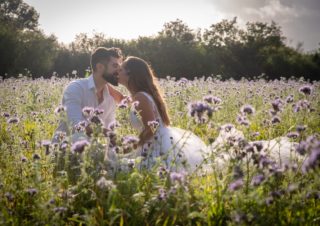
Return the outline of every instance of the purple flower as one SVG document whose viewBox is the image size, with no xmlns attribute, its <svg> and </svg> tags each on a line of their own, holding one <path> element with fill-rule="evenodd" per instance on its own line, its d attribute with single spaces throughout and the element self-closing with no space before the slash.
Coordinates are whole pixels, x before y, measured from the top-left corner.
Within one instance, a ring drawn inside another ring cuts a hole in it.
<svg viewBox="0 0 320 226">
<path fill-rule="evenodd" d="M 240 189 L 243 185 L 243 181 L 241 177 L 240 179 L 238 179 L 233 182 L 229 185 L 229 190 L 234 191 Z"/>
<path fill-rule="evenodd" d="M 297 132 L 300 133 L 306 130 L 306 126 L 302 125 L 298 125 L 296 129 Z"/>
<path fill-rule="evenodd" d="M 33 159 L 36 160 L 40 160 L 41 158 L 39 154 L 35 153 L 34 155 L 33 153 Z"/>
<path fill-rule="evenodd" d="M 215 110 L 214 108 L 210 106 L 206 103 L 202 102 L 196 102 L 189 104 L 188 109 L 189 107 L 189 115 L 192 117 L 197 117 L 195 118 L 199 121 L 197 122 L 203 122 L 205 121 L 203 117 L 205 113 L 206 113 L 209 118 L 210 118 Z"/>
<path fill-rule="evenodd" d="M 81 141 L 77 141 L 72 145 L 71 150 L 72 152 L 76 153 L 80 153 L 80 154 L 84 151 L 85 147 L 89 145 L 90 143 L 86 140 L 79 140 Z"/>
<path fill-rule="evenodd" d="M 140 102 L 139 104 L 139 101 L 135 101 L 131 103 L 131 105 L 134 109 L 139 106 Z"/>
<path fill-rule="evenodd" d="M 308 193 L 307 191 L 306 198 L 309 199 L 317 199 L 315 200 L 320 199 L 320 192 L 318 191 L 309 191 Z"/>
<path fill-rule="evenodd" d="M 10 116 L 10 114 L 6 112 L 5 111 L 2 115 L 4 116 L 2 117 L 9 118 Z"/>
<path fill-rule="evenodd" d="M 177 182 L 181 183 L 183 182 L 185 178 L 185 174 L 181 173 L 173 172 L 170 173 L 170 178 L 172 182 Z"/>
<path fill-rule="evenodd" d="M 126 101 L 122 101 L 118 104 L 118 108 L 123 109 L 128 108 L 128 103 Z"/>
<path fill-rule="evenodd" d="M 167 198 L 167 193 L 165 189 L 161 188 L 159 190 L 158 199 L 161 200 L 166 200 Z"/>
<path fill-rule="evenodd" d="M 306 110 L 310 109 L 310 105 L 311 106 L 309 102 L 310 101 L 305 100 L 301 100 L 296 103 L 292 105 L 293 109 L 293 110 L 295 113 L 300 111 L 301 110 Z"/>
<path fill-rule="evenodd" d="M 119 122 L 115 120 L 111 122 L 110 122 L 107 127 L 108 130 L 114 130 L 116 128 L 121 126 Z"/>
<path fill-rule="evenodd" d="M 308 143 L 304 141 L 300 142 L 300 143 L 296 145 L 295 150 L 301 155 L 303 155 L 307 152 L 308 148 Z"/>
<path fill-rule="evenodd" d="M 206 96 L 205 97 L 204 95 L 203 100 L 209 103 L 219 104 L 223 101 L 218 97 L 210 95 Z"/>
<path fill-rule="evenodd" d="M 315 144 L 315 146 L 313 145 L 315 147 L 318 147 L 319 145 L 319 141 L 318 141 L 316 136 L 314 135 L 310 135 L 312 136 L 308 136 L 306 140 L 307 143 L 314 144 Z"/>
<path fill-rule="evenodd" d="M 250 135 L 253 137 L 256 137 L 260 135 L 260 133 L 258 132 L 254 132 Z"/>
<path fill-rule="evenodd" d="M 240 120 L 240 125 L 243 125 L 247 127 L 250 126 L 250 122 L 247 120 L 242 120 L 241 122 Z"/>
<path fill-rule="evenodd" d="M 61 151 L 65 151 L 68 146 L 68 142 L 67 141 L 63 141 L 60 145 L 59 150 Z"/>
<path fill-rule="evenodd" d="M 59 140 L 57 141 L 61 141 L 66 137 L 66 133 L 61 131 L 57 131 L 54 136 L 54 139 Z"/>
<path fill-rule="evenodd" d="M 306 85 L 303 86 L 299 88 L 299 92 L 305 95 L 310 95 L 312 92 L 312 86 Z"/>
<path fill-rule="evenodd" d="M 118 106 L 118 107 L 122 109 L 127 108 L 128 108 L 130 102 L 132 102 L 132 101 L 131 97 L 128 96 L 123 99 L 121 101 Z"/>
<path fill-rule="evenodd" d="M 85 130 L 85 129 L 88 125 L 89 124 L 85 121 L 81 121 L 74 126 L 75 131 L 80 132 L 86 131 Z"/>
<path fill-rule="evenodd" d="M 159 121 L 155 120 L 153 121 L 149 121 L 147 122 L 148 126 L 152 128 L 153 132 L 154 131 L 158 128 L 159 124 Z"/>
<path fill-rule="evenodd" d="M 20 123 L 18 122 L 20 121 L 19 118 L 15 117 L 11 118 L 10 117 L 7 121 L 7 123 L 12 124 Z"/>
<path fill-rule="evenodd" d="M 183 77 L 178 81 L 177 80 L 177 85 L 179 85 L 179 86 L 187 84 L 189 81 L 189 80 Z"/>
<path fill-rule="evenodd" d="M 252 152 L 253 154 L 254 150 L 254 146 L 250 144 L 247 144 L 245 147 L 245 151 L 248 152 Z"/>
<path fill-rule="evenodd" d="M 27 189 L 26 192 L 31 196 L 33 196 L 38 193 L 38 190 L 34 188 L 29 188 L 31 189 Z"/>
<path fill-rule="evenodd" d="M 274 111 L 276 112 L 281 111 L 281 106 L 282 108 L 283 102 L 280 100 L 282 99 L 276 99 L 272 102 L 271 103 L 271 104 L 273 108 Z"/>
<path fill-rule="evenodd" d="M 86 117 L 90 117 L 93 113 L 94 109 L 91 107 L 84 107 L 82 110 L 83 115 Z"/>
<path fill-rule="evenodd" d="M 296 131 L 299 133 L 303 132 L 304 130 L 305 132 L 306 126 L 302 125 L 298 125 L 296 128 Z"/>
<path fill-rule="evenodd" d="M 158 175 L 160 178 L 164 178 L 164 176 L 166 176 L 168 172 L 167 172 L 166 168 L 165 168 L 161 166 L 162 167 L 159 167 L 158 171 Z"/>
<path fill-rule="evenodd" d="M 254 114 L 255 110 L 251 105 L 245 105 L 243 106 L 242 106 L 240 111 L 244 114 Z"/>
<path fill-rule="evenodd" d="M 65 112 L 66 110 L 67 109 L 63 106 L 61 105 L 57 107 L 54 112 L 56 114 L 60 114 L 61 112 Z"/>
<path fill-rule="evenodd" d="M 252 145 L 256 148 L 259 153 L 263 148 L 264 147 L 262 142 L 260 141 L 256 141 L 252 142 Z"/>
<path fill-rule="evenodd" d="M 134 144 L 138 144 L 139 140 L 137 137 L 129 135 L 125 136 L 122 138 L 122 144 L 125 145 Z"/>
<path fill-rule="evenodd" d="M 27 162 L 29 160 L 24 156 L 22 156 L 21 159 L 22 162 Z"/>
<path fill-rule="evenodd" d="M 252 178 L 251 185 L 255 186 L 259 186 L 265 179 L 265 176 L 263 174 L 259 174 L 257 175 Z"/>
<path fill-rule="evenodd" d="M 289 132 L 287 135 L 288 138 L 293 138 L 294 139 L 298 138 L 300 134 L 297 132 Z"/>
<path fill-rule="evenodd" d="M 135 160 L 133 159 L 129 159 L 128 161 L 128 165 L 129 169 L 133 169 L 135 164 Z"/>
<path fill-rule="evenodd" d="M 104 112 L 104 110 L 99 108 L 95 108 L 97 109 L 94 109 L 93 114 L 97 116 L 102 115 Z"/>
<path fill-rule="evenodd" d="M 280 123 L 281 121 L 280 117 L 276 116 L 274 116 L 271 120 L 272 125 L 273 124 Z"/>
<path fill-rule="evenodd" d="M 265 156 L 260 156 L 259 161 L 259 167 L 262 168 L 266 167 L 274 163 L 275 162 Z"/>
<path fill-rule="evenodd" d="M 311 169 L 315 169 L 315 168 L 319 167 L 320 163 L 320 147 L 318 147 L 313 149 L 312 148 L 310 156 L 305 160 L 302 166 L 302 171 L 305 173 Z"/>
<path fill-rule="evenodd" d="M 91 118 L 90 116 L 90 120 L 89 118 L 90 122 L 91 122 L 97 125 L 102 125 L 103 124 L 102 121 L 99 116 L 95 115 L 94 114 Z"/>
<path fill-rule="evenodd" d="M 290 95 L 286 98 L 286 102 L 288 103 L 292 103 L 294 100 L 294 98 L 292 94 Z"/>
<path fill-rule="evenodd" d="M 234 128 L 236 127 L 234 125 L 229 123 L 229 124 L 222 125 L 220 128 L 220 130 L 225 130 L 223 131 L 229 132 Z"/>
<path fill-rule="evenodd" d="M 49 150 L 51 143 L 52 142 L 48 140 L 45 140 L 41 141 L 41 146 L 45 147 L 46 153 L 47 156 L 50 152 L 49 151 Z"/>
</svg>

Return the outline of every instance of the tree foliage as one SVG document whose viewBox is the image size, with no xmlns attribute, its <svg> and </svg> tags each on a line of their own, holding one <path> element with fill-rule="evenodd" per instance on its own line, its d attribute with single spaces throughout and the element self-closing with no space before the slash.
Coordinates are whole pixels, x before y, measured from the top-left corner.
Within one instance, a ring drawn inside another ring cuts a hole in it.
<svg viewBox="0 0 320 226">
<path fill-rule="evenodd" d="M 38 21 L 39 15 L 34 8 L 20 0 L 0 0 L 0 76 L 15 76 L 19 73 L 23 73 L 26 68 L 31 71 L 34 77 L 44 76 L 49 77 L 56 71 L 61 77 L 75 70 L 79 71 L 77 76 L 83 76 L 89 65 L 90 54 L 97 46 L 113 47 L 113 46 L 121 48 L 124 54 L 137 56 L 145 59 L 151 64 L 159 77 L 171 76 L 192 78 L 196 76 L 221 75 L 226 79 L 232 77 L 237 80 L 243 77 L 251 78 L 262 74 L 271 79 L 282 77 L 301 76 L 310 79 L 317 79 L 317 75 L 320 74 L 320 49 L 307 53 L 301 51 L 301 43 L 296 49 L 286 45 L 286 38 L 283 34 L 280 26 L 274 20 L 270 23 L 256 22 L 248 22 L 244 28 L 239 27 L 236 17 L 230 20 L 226 20 L 213 24 L 209 28 L 194 30 L 180 19 L 165 23 L 162 30 L 156 35 L 148 37 L 141 37 L 131 40 L 124 40 L 111 38 L 102 33 L 95 33 L 91 35 L 84 33 L 79 33 L 70 45 L 59 44 L 53 35 L 47 37 L 38 27 Z"/>
</svg>

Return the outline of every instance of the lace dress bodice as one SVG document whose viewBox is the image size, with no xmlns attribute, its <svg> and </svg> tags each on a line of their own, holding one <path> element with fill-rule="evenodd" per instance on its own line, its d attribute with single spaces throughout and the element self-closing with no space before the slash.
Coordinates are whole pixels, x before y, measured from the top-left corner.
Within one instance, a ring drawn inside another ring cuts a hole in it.
<svg viewBox="0 0 320 226">
<path fill-rule="evenodd" d="M 139 114 L 135 108 L 135 103 L 133 103 L 131 107 L 129 119 L 130 119 L 131 126 L 135 129 L 140 132 L 143 131 L 144 127 L 143 123 Z M 146 96 L 152 105 L 152 110 L 159 124 L 159 128 L 164 127 L 162 120 L 157 107 L 151 95 L 145 92 L 140 92 L 142 93 Z"/>
</svg>

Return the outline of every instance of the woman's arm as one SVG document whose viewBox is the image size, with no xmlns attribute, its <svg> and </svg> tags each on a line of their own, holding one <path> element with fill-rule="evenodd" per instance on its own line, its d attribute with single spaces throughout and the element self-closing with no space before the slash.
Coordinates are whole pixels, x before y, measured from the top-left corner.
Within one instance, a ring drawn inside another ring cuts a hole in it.
<svg viewBox="0 0 320 226">
<path fill-rule="evenodd" d="M 124 95 L 123 95 L 118 91 L 111 86 L 112 85 L 107 84 L 110 95 L 113 97 L 116 102 L 116 103 L 120 103 L 122 100 L 123 98 L 124 100 Z"/>
<path fill-rule="evenodd" d="M 152 109 L 152 104 L 148 98 L 142 93 L 137 93 L 133 98 L 134 101 L 138 101 L 139 104 L 136 107 L 136 109 L 140 115 L 144 126 L 144 130 L 140 133 L 139 138 L 140 139 L 138 145 L 142 145 L 153 136 L 154 133 L 153 132 L 151 128 L 148 124 L 149 121 L 156 121 L 155 116 Z"/>
</svg>

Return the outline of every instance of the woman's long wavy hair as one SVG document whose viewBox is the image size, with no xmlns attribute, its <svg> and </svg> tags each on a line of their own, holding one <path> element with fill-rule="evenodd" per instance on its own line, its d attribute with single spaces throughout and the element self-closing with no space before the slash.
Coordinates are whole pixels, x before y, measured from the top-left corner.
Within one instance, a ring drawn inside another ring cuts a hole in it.
<svg viewBox="0 0 320 226">
<path fill-rule="evenodd" d="M 169 126 L 170 121 L 165 102 L 157 80 L 153 71 L 151 67 L 147 62 L 140 58 L 136 57 L 130 56 L 125 61 L 124 67 L 129 77 L 128 84 L 128 88 L 137 92 L 143 91 L 147 93 L 152 96 L 157 106 L 160 115 L 164 124 Z"/>
</svg>

